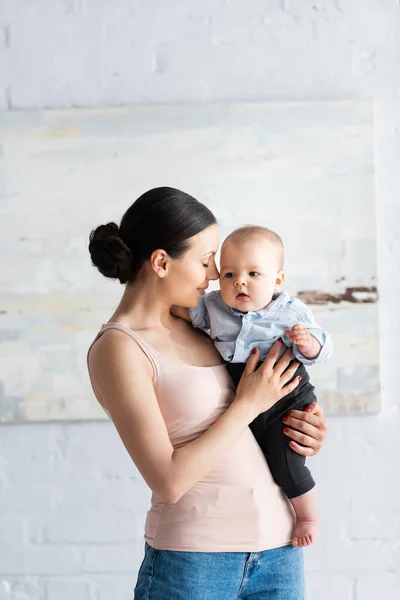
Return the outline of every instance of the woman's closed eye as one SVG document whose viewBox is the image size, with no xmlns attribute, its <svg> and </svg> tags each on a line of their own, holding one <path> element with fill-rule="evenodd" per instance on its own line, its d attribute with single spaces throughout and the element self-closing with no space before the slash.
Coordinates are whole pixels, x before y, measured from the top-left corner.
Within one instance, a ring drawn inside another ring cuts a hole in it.
<svg viewBox="0 0 400 600">
<path fill-rule="evenodd" d="M 204 264 L 203 262 L 203 267 L 208 268 L 209 266 L 209 264 Z"/>
</svg>

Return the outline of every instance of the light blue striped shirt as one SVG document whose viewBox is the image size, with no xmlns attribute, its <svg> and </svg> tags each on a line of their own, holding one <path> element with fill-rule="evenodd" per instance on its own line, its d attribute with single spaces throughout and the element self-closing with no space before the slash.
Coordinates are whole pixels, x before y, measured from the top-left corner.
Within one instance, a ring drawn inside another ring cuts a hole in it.
<svg viewBox="0 0 400 600">
<path fill-rule="evenodd" d="M 303 302 L 296 298 L 291 298 L 286 291 L 274 296 L 273 302 L 266 307 L 255 312 L 242 313 L 226 305 L 223 301 L 219 291 L 214 291 L 202 296 L 197 307 L 189 310 L 189 314 L 194 327 L 208 331 L 218 350 L 225 360 L 236 363 L 243 363 L 247 361 L 253 347 L 257 347 L 260 352 L 260 357 L 262 361 L 276 340 L 282 338 L 286 346 L 293 347 L 293 353 L 296 358 L 305 365 L 311 365 L 323 362 L 330 358 L 333 352 L 331 337 L 315 320 L 311 311 Z M 296 324 L 302 324 L 321 345 L 320 354 L 314 359 L 309 359 L 300 352 L 296 345 L 292 343 L 283 331 L 290 328 Z"/>
</svg>

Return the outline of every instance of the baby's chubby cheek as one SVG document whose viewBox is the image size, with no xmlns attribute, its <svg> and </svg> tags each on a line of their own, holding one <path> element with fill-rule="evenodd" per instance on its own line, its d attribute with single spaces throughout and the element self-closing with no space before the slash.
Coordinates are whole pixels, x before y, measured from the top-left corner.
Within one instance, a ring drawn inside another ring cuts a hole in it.
<svg viewBox="0 0 400 600">
<path fill-rule="evenodd" d="M 229 293 L 225 286 L 222 283 L 220 279 L 220 291 L 222 299 L 226 304 L 228 304 L 233 301 L 232 300 L 234 297 L 234 293 L 233 295 L 232 291 Z"/>
</svg>

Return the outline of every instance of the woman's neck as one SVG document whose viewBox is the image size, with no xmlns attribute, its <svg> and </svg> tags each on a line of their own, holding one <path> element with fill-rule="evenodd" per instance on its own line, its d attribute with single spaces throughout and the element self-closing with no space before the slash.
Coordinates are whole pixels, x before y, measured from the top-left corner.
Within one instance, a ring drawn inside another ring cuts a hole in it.
<svg viewBox="0 0 400 600">
<path fill-rule="evenodd" d="M 157 281 L 149 282 L 144 283 L 136 282 L 132 284 L 127 284 L 121 300 L 116 310 L 109 321 L 116 321 L 129 327 L 136 330 L 151 329 L 170 329 L 175 319 L 170 312 L 171 305 L 164 298 Z"/>
</svg>

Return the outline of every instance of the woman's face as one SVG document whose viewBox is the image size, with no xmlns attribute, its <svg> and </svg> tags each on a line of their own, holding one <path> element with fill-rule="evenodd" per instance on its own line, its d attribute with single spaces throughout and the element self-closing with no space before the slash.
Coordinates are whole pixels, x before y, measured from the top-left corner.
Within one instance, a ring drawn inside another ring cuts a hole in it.
<svg viewBox="0 0 400 600">
<path fill-rule="evenodd" d="M 204 294 L 210 280 L 218 280 L 219 274 L 215 262 L 215 255 L 217 251 L 220 237 L 218 225 L 213 224 L 201 232 L 190 239 L 191 245 L 181 258 L 171 260 L 169 274 L 167 279 L 168 283 L 168 294 L 171 299 L 171 304 L 182 306 L 189 308 L 196 307 L 200 297 Z"/>
</svg>

